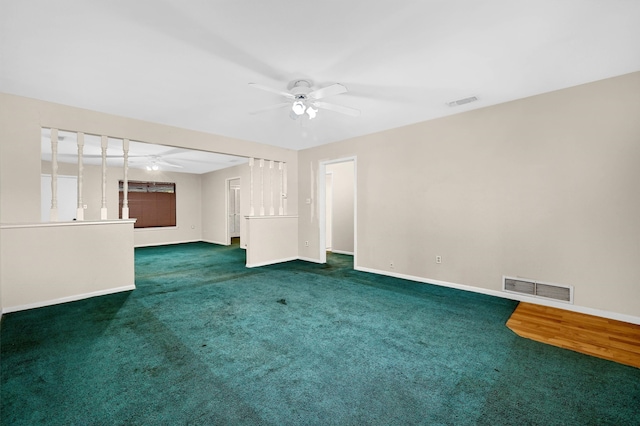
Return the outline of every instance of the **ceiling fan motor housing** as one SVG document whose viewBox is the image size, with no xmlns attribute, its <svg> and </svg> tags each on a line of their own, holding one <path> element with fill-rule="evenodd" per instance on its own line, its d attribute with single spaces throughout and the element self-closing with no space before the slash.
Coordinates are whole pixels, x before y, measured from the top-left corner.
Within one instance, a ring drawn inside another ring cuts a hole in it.
<svg viewBox="0 0 640 426">
<path fill-rule="evenodd" d="M 307 99 L 307 94 L 311 92 L 311 84 L 306 80 L 297 80 L 294 84 L 290 92 L 298 99 L 302 100 Z"/>
</svg>

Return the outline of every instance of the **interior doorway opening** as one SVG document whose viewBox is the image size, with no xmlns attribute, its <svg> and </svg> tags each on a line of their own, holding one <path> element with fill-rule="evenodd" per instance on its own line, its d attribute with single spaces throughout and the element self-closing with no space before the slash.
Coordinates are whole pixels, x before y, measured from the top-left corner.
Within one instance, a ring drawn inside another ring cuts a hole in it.
<svg viewBox="0 0 640 426">
<path fill-rule="evenodd" d="M 76 220 L 78 199 L 77 194 L 78 179 L 77 176 L 57 175 L 57 191 L 56 195 L 57 205 L 57 220 L 63 222 Z M 41 219 L 42 223 L 51 221 L 52 194 L 52 176 L 49 174 L 41 174 Z"/>
<path fill-rule="evenodd" d="M 238 178 L 227 179 L 227 198 L 226 196 L 227 204 L 227 244 L 232 244 L 234 239 L 239 240 L 241 233 L 241 212 L 240 208 L 241 184 L 241 180 L 238 176 Z"/>
<path fill-rule="evenodd" d="M 350 157 L 320 163 L 319 172 L 319 189 L 318 193 L 319 209 L 320 242 L 319 249 L 321 263 L 326 263 L 326 257 L 327 251 L 354 256 L 354 267 L 357 266 L 357 184 L 356 157 Z"/>
</svg>

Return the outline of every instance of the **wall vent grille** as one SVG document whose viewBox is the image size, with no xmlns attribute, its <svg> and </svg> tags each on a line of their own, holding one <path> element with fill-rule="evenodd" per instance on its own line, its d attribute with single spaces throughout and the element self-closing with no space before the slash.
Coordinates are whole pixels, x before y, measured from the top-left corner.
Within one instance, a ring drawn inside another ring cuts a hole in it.
<svg viewBox="0 0 640 426">
<path fill-rule="evenodd" d="M 465 98 L 456 100 L 455 101 L 447 102 L 448 107 L 454 107 L 467 104 L 473 102 L 477 101 L 479 99 L 475 96 Z"/>
<path fill-rule="evenodd" d="M 504 276 L 503 279 L 503 291 L 541 298 L 549 299 L 573 304 L 573 286 L 569 286 L 549 283 L 519 278 L 508 277 Z"/>
</svg>

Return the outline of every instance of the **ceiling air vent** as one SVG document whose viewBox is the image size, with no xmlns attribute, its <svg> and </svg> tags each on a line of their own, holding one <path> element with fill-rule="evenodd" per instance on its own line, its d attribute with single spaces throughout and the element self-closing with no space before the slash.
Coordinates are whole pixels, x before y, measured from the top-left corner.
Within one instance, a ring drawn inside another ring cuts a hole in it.
<svg viewBox="0 0 640 426">
<path fill-rule="evenodd" d="M 573 303 L 573 286 L 568 286 L 548 283 L 524 279 L 503 276 L 503 291 L 529 296 L 548 299 L 570 303 Z"/>
<path fill-rule="evenodd" d="M 453 101 L 447 103 L 448 107 L 453 107 L 462 105 L 477 101 L 479 99 L 475 96 L 470 96 L 472 97 L 469 97 Z"/>
</svg>

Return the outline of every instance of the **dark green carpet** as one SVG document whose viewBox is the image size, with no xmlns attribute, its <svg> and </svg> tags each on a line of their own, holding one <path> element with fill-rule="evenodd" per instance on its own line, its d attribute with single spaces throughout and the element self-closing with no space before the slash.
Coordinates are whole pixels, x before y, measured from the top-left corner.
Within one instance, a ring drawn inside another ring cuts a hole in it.
<svg viewBox="0 0 640 426">
<path fill-rule="evenodd" d="M 1 325 L 1 421 L 3 425 L 167 424 L 361 425 L 454 424 L 627 425 L 640 424 L 640 370 L 519 338 L 504 326 L 516 303 L 491 297 L 353 271 L 350 257 L 330 254 L 328 266 L 297 262 L 254 269 L 244 269 L 244 252 L 238 248 L 198 243 L 136 250 L 136 291 L 5 315 Z"/>
</svg>

